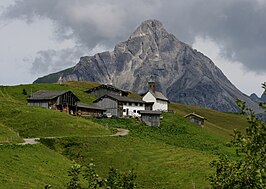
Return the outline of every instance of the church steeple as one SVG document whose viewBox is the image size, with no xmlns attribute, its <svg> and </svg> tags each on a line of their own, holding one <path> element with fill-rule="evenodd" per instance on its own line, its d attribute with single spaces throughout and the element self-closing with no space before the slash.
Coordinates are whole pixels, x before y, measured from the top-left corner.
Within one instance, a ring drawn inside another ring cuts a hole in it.
<svg viewBox="0 0 266 189">
<path fill-rule="evenodd" d="M 155 86 L 155 82 L 153 81 L 149 81 L 148 83 L 149 87 L 149 91 L 153 92 L 154 94 L 156 90 Z"/>
</svg>

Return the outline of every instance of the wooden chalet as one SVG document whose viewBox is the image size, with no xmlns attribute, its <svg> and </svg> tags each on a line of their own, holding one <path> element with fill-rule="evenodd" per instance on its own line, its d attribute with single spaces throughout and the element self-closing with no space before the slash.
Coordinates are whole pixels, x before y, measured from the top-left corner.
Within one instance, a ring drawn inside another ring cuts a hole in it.
<svg viewBox="0 0 266 189">
<path fill-rule="evenodd" d="M 98 107 L 100 107 L 104 109 L 106 109 L 106 113 L 109 113 L 114 116 L 121 117 L 123 116 L 127 117 L 140 117 L 140 114 L 137 112 L 140 110 L 145 110 L 145 106 L 146 102 L 140 99 L 135 99 L 124 96 L 123 96 L 107 94 L 103 96 L 94 101 Z"/>
<path fill-rule="evenodd" d="M 142 111 L 138 111 L 138 113 L 142 116 L 140 117 L 141 121 L 143 121 L 146 125 L 151 126 L 160 126 L 160 120 L 161 112 L 159 111 L 143 110 Z"/>
<path fill-rule="evenodd" d="M 204 126 L 204 121 L 207 119 L 203 117 L 197 114 L 196 114 L 193 112 L 194 113 L 190 113 L 185 116 L 184 117 L 188 119 L 192 122 L 200 126 Z"/>
<path fill-rule="evenodd" d="M 40 90 L 30 95 L 30 96 L 27 100 L 28 104 L 32 106 L 44 107 L 44 108 L 56 110 L 63 112 L 65 112 L 71 114 L 76 114 L 77 110 L 77 102 L 80 101 L 77 96 L 75 96 L 72 92 L 67 90 L 61 91 L 54 91 Z"/>
<path fill-rule="evenodd" d="M 81 116 L 82 117 L 93 116 L 97 116 L 102 115 L 105 111 L 106 113 L 106 109 L 101 108 L 91 104 L 86 104 L 78 103 L 77 106 L 77 115 Z"/>
<path fill-rule="evenodd" d="M 112 85 L 108 84 L 102 84 L 102 85 L 95 87 L 84 92 L 91 94 L 89 95 L 97 96 L 95 97 L 99 98 L 105 95 L 113 95 L 124 96 L 128 96 L 129 92 L 127 91 L 122 90 L 117 88 Z"/>
</svg>

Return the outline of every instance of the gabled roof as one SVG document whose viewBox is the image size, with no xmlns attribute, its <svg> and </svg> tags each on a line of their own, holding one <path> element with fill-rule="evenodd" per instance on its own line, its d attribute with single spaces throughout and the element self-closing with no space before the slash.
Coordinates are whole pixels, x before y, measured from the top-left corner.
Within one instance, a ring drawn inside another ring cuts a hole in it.
<svg viewBox="0 0 266 189">
<path fill-rule="evenodd" d="M 146 103 L 146 102 L 140 99 L 134 99 L 129 97 L 116 95 L 106 94 L 108 95 L 105 95 L 95 100 L 94 102 L 97 102 L 105 98 L 110 98 L 117 101 L 122 102 L 126 102 L 141 103 Z"/>
<path fill-rule="evenodd" d="M 160 111 L 144 110 L 139 110 L 138 113 L 143 114 L 150 114 L 157 115 L 161 115 L 162 112 Z"/>
<path fill-rule="evenodd" d="M 27 100 L 51 100 L 68 92 L 69 92 L 73 93 L 71 91 L 67 90 L 55 91 L 42 90 L 38 91 L 32 94 L 31 95 Z M 73 94 L 77 99 L 79 102 L 79 99 Z"/>
<path fill-rule="evenodd" d="M 143 94 L 140 94 L 140 96 L 144 96 L 149 92 L 157 99 L 170 102 L 167 98 L 168 97 L 165 97 L 162 93 L 157 91 L 154 92 L 150 90 L 145 93 Z"/>
<path fill-rule="evenodd" d="M 103 84 L 98 86 L 85 91 L 85 92 L 89 93 L 96 90 L 103 88 L 109 89 L 114 91 L 121 92 L 127 95 L 131 92 L 127 91 L 126 91 L 113 86 L 114 85 L 107 84 Z"/>
<path fill-rule="evenodd" d="M 155 93 L 151 91 L 150 91 L 153 96 L 157 99 L 164 100 L 165 101 L 169 101 L 161 92 L 155 91 Z"/>
<path fill-rule="evenodd" d="M 206 120 L 207 120 L 207 119 L 193 112 L 194 113 L 190 113 L 184 116 L 185 117 L 194 116 L 201 119 Z"/>
<path fill-rule="evenodd" d="M 99 110 L 106 111 L 106 109 L 98 107 L 93 104 L 87 104 L 77 103 L 77 107 L 80 108 L 84 108 L 88 109 Z"/>
</svg>

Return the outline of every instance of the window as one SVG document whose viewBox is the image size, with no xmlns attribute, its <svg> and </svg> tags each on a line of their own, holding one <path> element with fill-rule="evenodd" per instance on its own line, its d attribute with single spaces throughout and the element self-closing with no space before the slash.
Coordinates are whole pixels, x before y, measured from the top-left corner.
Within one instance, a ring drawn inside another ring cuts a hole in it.
<svg viewBox="0 0 266 189">
<path fill-rule="evenodd" d="M 133 110 L 134 113 L 136 113 L 136 110 Z"/>
<path fill-rule="evenodd" d="M 126 112 L 126 109 L 123 109 L 123 112 Z"/>
<path fill-rule="evenodd" d="M 143 104 L 141 103 L 138 105 L 143 106 Z"/>
<path fill-rule="evenodd" d="M 130 107 L 131 105 L 133 104 L 129 102 L 130 103 L 128 103 Z"/>
</svg>

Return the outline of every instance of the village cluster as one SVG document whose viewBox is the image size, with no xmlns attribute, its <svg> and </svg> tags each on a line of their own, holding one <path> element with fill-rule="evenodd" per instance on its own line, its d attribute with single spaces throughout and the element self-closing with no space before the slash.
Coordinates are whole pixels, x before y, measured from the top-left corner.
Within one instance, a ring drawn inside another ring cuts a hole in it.
<svg viewBox="0 0 266 189">
<path fill-rule="evenodd" d="M 85 92 L 96 97 L 96 99 L 93 104 L 82 104 L 77 96 L 70 91 L 53 91 L 41 90 L 31 94 L 27 100 L 29 105 L 33 106 L 37 106 L 60 111 L 68 113 L 73 115 L 86 116 L 100 116 L 105 115 L 105 116 L 118 118 L 123 117 L 138 117 L 145 123 L 150 126 L 160 126 L 160 118 L 162 111 L 168 111 L 168 107 L 169 101 L 161 92 L 156 91 L 155 86 L 155 82 L 148 82 L 149 90 L 143 95 L 142 99 L 131 98 L 128 96 L 130 92 L 119 89 L 109 84 L 103 84 L 99 86 L 93 88 L 86 91 Z"/>
<path fill-rule="evenodd" d="M 128 96 L 130 92 L 119 89 L 109 84 L 104 84 L 90 89 L 84 92 L 97 98 L 92 104 L 85 104 L 81 103 L 78 97 L 70 91 L 66 90 L 60 91 L 53 91 L 41 90 L 31 94 L 27 100 L 29 105 L 43 107 L 49 109 L 56 110 L 68 113 L 72 115 L 76 115 L 84 117 L 87 116 L 94 116 L 99 118 L 106 117 L 120 118 L 123 117 L 137 117 L 147 125 L 152 126 L 160 126 L 160 120 L 162 112 L 168 112 L 169 100 L 160 92 L 156 91 L 155 82 L 148 82 L 149 88 L 147 92 L 142 95 L 142 99 L 131 98 Z M 194 113 L 191 113 L 185 116 L 191 121 L 199 125 L 203 125 L 205 118 Z"/>
</svg>

